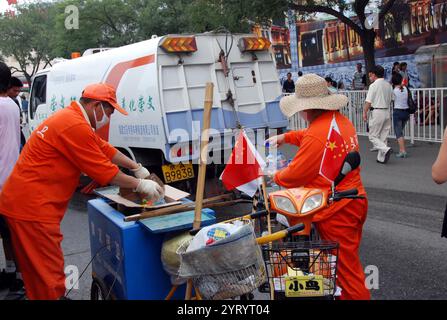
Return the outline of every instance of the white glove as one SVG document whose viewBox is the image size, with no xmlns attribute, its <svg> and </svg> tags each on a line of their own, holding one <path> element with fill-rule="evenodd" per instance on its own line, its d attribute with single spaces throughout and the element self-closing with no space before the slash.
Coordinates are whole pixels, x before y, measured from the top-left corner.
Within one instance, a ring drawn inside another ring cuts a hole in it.
<svg viewBox="0 0 447 320">
<path fill-rule="evenodd" d="M 147 178 L 150 174 L 150 173 L 146 168 L 141 165 L 141 163 L 138 163 L 138 168 L 136 169 L 131 169 L 131 170 L 134 174 L 135 177 L 139 179 L 143 179 Z"/>
<path fill-rule="evenodd" d="M 150 200 L 156 202 L 162 198 L 164 197 L 164 191 L 162 187 L 157 183 L 156 182 L 151 180 L 139 179 L 139 183 L 135 191 L 142 194 L 147 195 L 148 200 Z"/>
</svg>

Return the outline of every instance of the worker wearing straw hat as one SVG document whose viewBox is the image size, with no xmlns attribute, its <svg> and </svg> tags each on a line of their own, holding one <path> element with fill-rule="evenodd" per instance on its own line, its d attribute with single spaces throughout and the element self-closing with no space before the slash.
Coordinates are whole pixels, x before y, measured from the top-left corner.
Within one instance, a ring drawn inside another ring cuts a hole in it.
<svg viewBox="0 0 447 320">
<path fill-rule="evenodd" d="M 289 165 L 275 174 L 274 179 L 277 184 L 287 188 L 302 187 L 323 189 L 329 192 L 333 183 L 321 175 L 320 170 L 324 152 L 327 147 L 328 134 L 334 118 L 344 142 L 344 151 L 359 151 L 357 136 L 355 129 L 351 122 L 337 110 L 347 105 L 348 99 L 344 95 L 330 93 L 325 80 L 317 75 L 313 74 L 306 74 L 296 82 L 295 94 L 283 98 L 280 103 L 281 110 L 288 118 L 297 113 L 309 123 L 309 127 L 304 130 L 293 131 L 270 138 L 269 142 L 272 147 L 287 143 L 295 145 L 299 147 L 297 154 Z M 337 190 L 358 189 L 359 195 L 363 195 L 366 199 L 344 199 L 333 204 L 316 215 L 314 222 L 321 237 L 325 240 L 337 241 L 340 245 L 337 284 L 342 288 L 341 299 L 370 299 L 370 294 L 364 283 L 365 277 L 359 256 L 359 249 L 363 227 L 367 214 L 367 204 L 366 193 L 361 180 L 359 167 L 348 174 L 338 185 Z"/>
</svg>

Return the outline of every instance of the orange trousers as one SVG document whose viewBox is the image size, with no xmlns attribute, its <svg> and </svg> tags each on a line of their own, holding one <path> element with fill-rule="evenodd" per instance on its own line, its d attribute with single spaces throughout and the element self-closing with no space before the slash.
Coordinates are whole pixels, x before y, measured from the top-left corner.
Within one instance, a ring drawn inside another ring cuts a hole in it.
<svg viewBox="0 0 447 320">
<path fill-rule="evenodd" d="M 60 225 L 25 221 L 8 218 L 6 218 L 10 231 L 13 248 L 16 260 L 22 273 L 23 280 L 25 285 L 26 295 L 30 300 L 56 300 L 63 296 L 65 292 L 64 257 L 62 251 L 61 244 L 63 237 L 60 231 Z"/>
<path fill-rule="evenodd" d="M 342 288 L 341 300 L 370 300 L 370 292 L 365 286 L 365 276 L 359 255 L 359 248 L 361 240 L 363 224 L 366 220 L 368 203 L 367 200 L 357 200 L 352 201 L 327 219 L 315 223 L 320 236 L 324 240 L 337 241 L 339 244 L 338 267 L 337 272 L 337 285 Z"/>
</svg>

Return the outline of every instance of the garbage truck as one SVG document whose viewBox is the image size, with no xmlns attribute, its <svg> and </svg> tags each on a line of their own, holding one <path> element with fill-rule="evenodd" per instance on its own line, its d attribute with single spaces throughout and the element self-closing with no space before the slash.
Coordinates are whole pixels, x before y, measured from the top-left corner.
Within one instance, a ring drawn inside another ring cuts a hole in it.
<svg viewBox="0 0 447 320">
<path fill-rule="evenodd" d="M 226 153 L 221 151 L 231 151 L 234 143 L 233 130 L 239 128 L 262 130 L 283 129 L 289 124 L 278 108 L 282 93 L 270 40 L 251 34 L 209 33 L 200 34 L 179 34 L 153 37 L 145 41 L 84 55 L 78 58 L 63 61 L 37 73 L 32 82 L 28 116 L 29 128 L 31 132 L 45 119 L 66 106 L 73 100 L 79 100 L 83 89 L 90 83 L 104 82 L 116 87 L 118 103 L 130 114 L 126 116 L 116 112 L 112 115 L 109 126 L 96 132 L 122 152 L 156 172 L 168 183 L 193 179 L 196 175 L 199 146 L 206 82 L 214 82 L 214 93 L 210 134 L 213 153 L 222 154 L 219 166 L 224 163 Z"/>
</svg>

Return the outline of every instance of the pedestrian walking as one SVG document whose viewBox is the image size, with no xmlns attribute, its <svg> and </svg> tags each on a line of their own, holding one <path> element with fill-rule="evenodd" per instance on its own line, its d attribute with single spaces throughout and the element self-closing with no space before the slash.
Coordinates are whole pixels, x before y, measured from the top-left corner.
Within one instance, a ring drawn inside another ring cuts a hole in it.
<svg viewBox="0 0 447 320">
<path fill-rule="evenodd" d="M 398 73 L 394 73 L 392 77 L 392 83 L 394 96 L 393 119 L 393 124 L 394 130 L 399 147 L 399 152 L 395 157 L 402 158 L 407 158 L 408 155 L 406 151 L 405 144 L 404 133 L 405 126 L 408 121 L 410 116 L 408 102 L 408 95 L 410 94 L 409 89 L 402 84 L 403 77 Z"/>
<path fill-rule="evenodd" d="M 128 113 L 117 104 L 115 88 L 103 83 L 86 86 L 79 101 L 74 101 L 68 106 L 47 119 L 32 133 L 19 158 L 0 195 L 0 214 L 4 216 L 10 231 L 15 257 L 23 276 L 27 298 L 32 299 L 59 299 L 65 295 L 64 257 L 61 246 L 63 236 L 60 230 L 60 225 L 71 198 L 76 189 L 81 173 L 86 174 L 103 185 L 112 184 L 122 187 L 132 189 L 154 201 L 163 196 L 163 190 L 155 181 L 144 179 L 149 176 L 149 171 L 123 154 L 107 142 L 98 137 L 95 131 L 108 124 L 112 113 L 116 110 L 124 115 Z M 127 175 L 120 171 L 118 166 L 131 170 L 136 177 Z M 18 112 L 17 106 L 14 110 Z"/>
<path fill-rule="evenodd" d="M 384 68 L 376 64 L 369 73 L 369 78 L 371 82 L 365 102 L 363 114 L 363 121 L 368 122 L 369 130 L 369 139 L 373 146 L 378 152 L 377 158 L 377 162 L 383 164 L 387 163 L 391 154 L 392 150 L 387 144 L 387 138 L 389 134 L 391 126 L 390 107 L 393 97 L 393 90 L 391 84 L 384 79 Z M 368 111 L 369 113 L 369 121 L 368 118 Z"/>
</svg>

